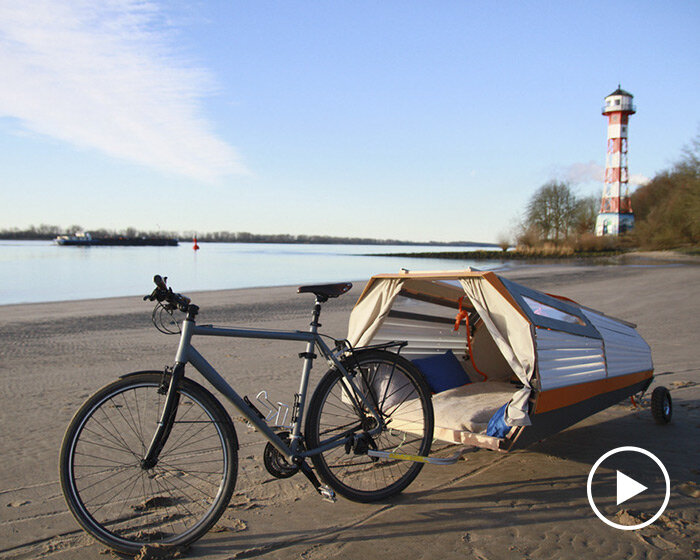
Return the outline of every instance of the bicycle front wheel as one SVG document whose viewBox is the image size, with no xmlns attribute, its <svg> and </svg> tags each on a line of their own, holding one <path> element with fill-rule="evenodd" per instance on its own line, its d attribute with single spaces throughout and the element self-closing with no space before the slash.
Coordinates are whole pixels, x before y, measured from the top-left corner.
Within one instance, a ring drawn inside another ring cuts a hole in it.
<svg viewBox="0 0 700 560">
<path fill-rule="evenodd" d="M 365 406 L 357 406 L 359 398 L 351 396 L 349 386 L 338 369 L 332 369 L 322 378 L 311 399 L 306 424 L 307 449 L 311 450 L 339 440 L 348 440 L 346 444 L 334 447 L 311 458 L 322 479 L 339 494 L 353 501 L 370 502 L 385 499 L 402 491 L 415 479 L 422 467 L 422 463 L 396 460 L 378 459 L 367 454 L 369 449 L 413 455 L 427 456 L 431 447 L 434 422 L 430 391 L 423 377 L 410 362 L 390 352 L 374 350 L 357 353 L 343 364 L 351 375 L 357 388 L 378 411 L 384 422 L 384 429 L 376 435 L 369 435 L 376 427 L 376 421 Z M 350 445 L 348 436 L 356 442 Z"/>
<path fill-rule="evenodd" d="M 156 465 L 148 470 L 141 463 L 153 436 L 166 398 L 159 390 L 162 374 L 154 372 L 132 375 L 107 385 L 88 400 L 75 415 L 65 435 L 61 451 L 59 467 L 63 493 L 73 514 L 84 529 L 101 542 L 121 552 L 135 553 L 145 544 L 180 546 L 191 543 L 207 532 L 225 510 L 235 485 L 237 469 L 237 439 L 231 420 L 219 402 L 202 386 L 186 378 L 181 381 L 178 408 L 174 424 Z"/>
</svg>

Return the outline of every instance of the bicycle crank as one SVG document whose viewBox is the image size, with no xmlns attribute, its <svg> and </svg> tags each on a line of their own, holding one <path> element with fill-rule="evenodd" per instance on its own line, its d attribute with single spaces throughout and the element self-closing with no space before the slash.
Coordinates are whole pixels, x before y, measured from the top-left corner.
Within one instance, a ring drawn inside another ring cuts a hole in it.
<svg viewBox="0 0 700 560">
<path fill-rule="evenodd" d="M 276 449 L 269 441 L 264 448 L 263 459 L 265 467 L 272 476 L 282 479 L 291 477 L 299 471 L 301 465 L 290 463 L 285 456 Z M 288 445 L 290 444 L 290 436 L 289 432 L 282 432 L 277 435 Z"/>
</svg>

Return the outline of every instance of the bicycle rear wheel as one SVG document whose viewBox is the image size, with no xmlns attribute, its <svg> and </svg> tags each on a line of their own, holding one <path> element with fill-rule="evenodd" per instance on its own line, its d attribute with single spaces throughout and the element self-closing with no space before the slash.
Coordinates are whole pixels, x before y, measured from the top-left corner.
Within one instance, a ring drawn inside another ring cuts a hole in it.
<svg viewBox="0 0 700 560">
<path fill-rule="evenodd" d="M 181 546 L 191 543 L 206 533 L 225 510 L 235 485 L 237 469 L 237 438 L 230 418 L 219 402 L 203 386 L 184 378 L 180 385 L 178 410 L 173 428 L 155 466 L 146 470 L 141 463 L 155 431 L 166 397 L 158 391 L 163 374 L 154 372 L 131 375 L 106 386 L 89 399 L 76 414 L 67 430 L 61 450 L 59 468 L 63 494 L 73 514 L 84 529 L 101 542 L 121 552 L 135 553 L 145 544 Z"/>
<path fill-rule="evenodd" d="M 390 352 L 378 350 L 358 352 L 344 363 L 358 389 L 374 404 L 384 421 L 385 427 L 379 434 L 370 437 L 367 433 L 376 427 L 376 421 L 365 407 L 357 407 L 349 393 L 349 388 L 342 375 L 337 369 L 332 369 L 322 378 L 311 399 L 306 424 L 307 450 L 315 449 L 335 439 L 345 439 L 348 434 L 355 436 L 363 434 L 359 445 L 341 445 L 310 458 L 323 480 L 339 494 L 353 501 L 370 502 L 385 499 L 402 491 L 415 479 L 424 464 L 413 462 L 372 458 L 367 453 L 368 449 L 414 455 L 428 455 L 432 441 L 434 420 L 430 391 L 423 377 L 410 362 Z"/>
</svg>

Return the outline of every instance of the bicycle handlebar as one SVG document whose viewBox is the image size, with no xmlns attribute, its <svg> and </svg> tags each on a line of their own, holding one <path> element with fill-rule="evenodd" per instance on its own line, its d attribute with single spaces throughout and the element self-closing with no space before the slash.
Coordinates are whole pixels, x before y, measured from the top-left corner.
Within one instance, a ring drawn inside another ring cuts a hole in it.
<svg viewBox="0 0 700 560">
<path fill-rule="evenodd" d="M 155 301 L 161 302 L 165 301 L 171 305 L 186 313 L 189 311 L 191 302 L 190 298 L 174 292 L 173 293 L 172 288 L 167 287 L 167 277 L 164 278 L 159 275 L 155 275 L 153 279 L 156 286 L 152 293 L 143 297 L 144 300 Z"/>
</svg>

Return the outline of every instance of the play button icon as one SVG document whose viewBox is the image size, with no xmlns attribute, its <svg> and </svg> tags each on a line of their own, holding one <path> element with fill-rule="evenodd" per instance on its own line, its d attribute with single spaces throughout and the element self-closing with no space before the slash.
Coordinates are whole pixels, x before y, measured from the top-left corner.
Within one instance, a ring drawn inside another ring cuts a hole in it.
<svg viewBox="0 0 700 560">
<path fill-rule="evenodd" d="M 648 489 L 648 488 L 618 470 L 616 473 L 616 505 L 619 505 L 633 497 Z"/>
<path fill-rule="evenodd" d="M 670 480 L 667 470 L 658 458 L 650 452 L 639 447 L 625 446 L 608 451 L 596 461 L 589 473 L 587 484 L 587 494 L 590 505 L 597 517 L 609 526 L 623 530 L 635 530 L 648 526 L 659 518 L 667 506 L 670 496 Z M 637 524 L 627 524 L 631 520 Z"/>
</svg>

